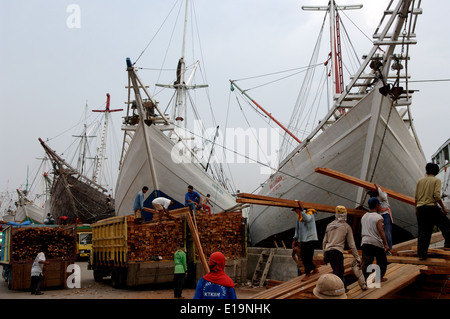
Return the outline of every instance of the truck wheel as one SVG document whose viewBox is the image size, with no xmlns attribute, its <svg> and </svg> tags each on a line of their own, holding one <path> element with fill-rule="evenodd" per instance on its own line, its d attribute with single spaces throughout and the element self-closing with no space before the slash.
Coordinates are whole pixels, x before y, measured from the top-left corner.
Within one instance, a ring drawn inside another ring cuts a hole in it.
<svg viewBox="0 0 450 319">
<path fill-rule="evenodd" d="M 97 282 L 102 282 L 103 280 L 103 273 L 100 272 L 96 270 L 94 270 L 94 281 Z"/>
<path fill-rule="evenodd" d="M 122 288 L 125 286 L 126 278 L 126 272 L 122 269 L 118 268 L 114 268 L 111 275 L 111 279 L 112 287 L 117 289 Z"/>
</svg>

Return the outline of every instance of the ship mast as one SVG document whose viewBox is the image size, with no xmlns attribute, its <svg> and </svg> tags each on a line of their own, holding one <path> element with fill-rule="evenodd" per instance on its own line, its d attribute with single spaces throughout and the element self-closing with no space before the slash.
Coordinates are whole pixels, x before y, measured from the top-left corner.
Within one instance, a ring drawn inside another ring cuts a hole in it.
<svg viewBox="0 0 450 319">
<path fill-rule="evenodd" d="M 115 112 L 121 111 L 124 109 L 116 109 L 110 110 L 110 94 L 108 93 L 106 94 L 107 98 L 106 106 L 105 110 L 94 110 L 91 112 L 96 112 L 105 113 L 105 117 L 102 135 L 101 138 L 101 146 L 97 149 L 97 153 L 95 159 L 95 163 L 94 167 L 93 178 L 92 177 L 93 182 L 101 185 L 101 181 L 103 176 L 104 161 L 105 159 L 106 147 L 107 133 L 109 121 L 110 113 Z"/>
<path fill-rule="evenodd" d="M 332 86 L 333 90 L 334 100 L 336 100 L 343 91 L 344 84 L 343 81 L 342 58 L 341 52 L 340 33 L 340 25 L 339 20 L 338 10 L 351 10 L 360 9 L 364 6 L 360 5 L 351 5 L 337 6 L 334 0 L 331 0 L 327 6 L 302 6 L 302 9 L 306 11 L 328 11 L 330 20 L 330 44 L 331 48 L 330 59 L 332 63 L 331 69 L 332 79 Z"/>
<path fill-rule="evenodd" d="M 173 85 L 155 84 L 155 86 L 174 89 L 176 90 L 176 97 L 173 112 L 173 117 L 175 121 L 175 127 L 170 133 L 170 137 L 178 142 L 181 137 L 186 139 L 185 133 L 187 128 L 187 120 L 186 122 L 187 114 L 186 97 L 188 89 L 205 88 L 209 85 L 190 85 L 192 79 L 200 63 L 197 60 L 192 71 L 187 80 L 186 79 L 186 71 L 185 56 L 188 15 L 188 9 L 189 1 L 186 0 L 183 37 L 181 57 L 178 62 L 177 69 L 176 80 Z"/>
<path fill-rule="evenodd" d="M 78 136 L 74 135 L 72 136 L 81 138 L 80 152 L 78 160 L 77 167 L 78 171 L 82 174 L 84 174 L 84 168 L 86 156 L 87 139 L 88 137 L 92 137 L 94 136 L 89 136 L 89 134 L 87 131 L 87 110 L 88 106 L 86 101 L 85 114 L 85 116 L 82 135 Z"/>
</svg>

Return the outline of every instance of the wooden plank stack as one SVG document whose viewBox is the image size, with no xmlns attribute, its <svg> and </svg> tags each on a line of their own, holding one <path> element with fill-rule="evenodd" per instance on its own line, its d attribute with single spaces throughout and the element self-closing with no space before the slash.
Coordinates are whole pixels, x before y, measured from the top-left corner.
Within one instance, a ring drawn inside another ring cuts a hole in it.
<svg viewBox="0 0 450 319">
<path fill-rule="evenodd" d="M 23 228 L 14 228 L 13 233 L 13 239 L 11 245 L 11 260 L 14 262 L 21 262 L 34 260 L 38 253 L 42 251 L 42 246 L 47 244 L 48 250 L 45 257 L 50 260 L 54 259 L 71 260 L 75 259 L 76 247 L 75 237 L 73 231 L 65 230 L 60 227 L 27 227 Z"/>
<path fill-rule="evenodd" d="M 450 284 L 448 284 L 448 280 L 450 273 L 450 261 L 444 258 L 450 253 L 445 249 L 431 248 L 427 251 L 431 255 L 441 255 L 441 258 L 428 258 L 425 260 L 420 260 L 416 257 L 387 256 L 388 264 L 387 270 L 383 280 L 378 288 L 370 288 L 366 290 L 362 290 L 353 274 L 351 264 L 355 257 L 348 253 L 344 253 L 344 275 L 349 277 L 347 296 L 350 299 L 396 299 L 394 298 L 421 299 L 425 298 L 434 299 L 450 299 Z M 270 285 L 266 286 L 268 289 L 253 296 L 252 299 L 317 299 L 313 292 L 321 275 L 332 272 L 330 265 L 323 265 L 318 267 L 318 273 L 311 276 L 307 281 L 302 281 L 306 275 L 299 276 L 285 282 L 270 281 Z M 407 242 L 394 245 L 394 248 L 401 248 L 410 247 L 418 240 L 416 239 Z M 323 264 L 323 254 L 319 254 L 313 259 L 316 265 Z M 439 232 L 433 235 L 432 241 L 438 240 L 443 236 Z"/>
<path fill-rule="evenodd" d="M 134 223 L 134 216 L 127 216 L 127 239 L 128 261 L 137 262 L 148 261 L 155 257 L 161 256 L 163 260 L 171 260 L 178 247 L 179 243 L 183 242 L 187 235 L 184 220 L 184 216 L 180 214 L 173 220 L 168 221 L 144 223 L 140 225 Z M 246 257 L 245 244 L 245 229 L 242 224 L 243 220 L 241 212 L 233 212 L 231 213 L 221 213 L 210 216 L 206 214 L 197 214 L 194 224 L 197 225 L 199 240 L 205 255 L 207 259 L 213 252 L 218 251 L 222 252 L 227 259 L 236 259 Z"/>
<path fill-rule="evenodd" d="M 155 257 L 162 257 L 163 260 L 172 260 L 173 256 L 184 237 L 184 227 L 182 219 L 178 218 L 173 221 L 163 221 L 161 224 L 157 223 L 145 223 L 138 225 L 134 223 L 134 216 L 128 216 L 127 225 L 127 232 L 128 236 L 127 240 L 128 250 L 128 261 L 139 262 L 148 261 Z"/>
<path fill-rule="evenodd" d="M 227 213 L 222 213 L 214 214 L 211 216 L 204 214 L 198 214 L 196 218 L 199 236 L 205 254 L 208 258 L 213 252 L 218 251 L 222 252 L 227 259 L 238 259 L 246 256 L 245 245 L 245 229 L 243 226 L 242 212 L 231 212 Z"/>
</svg>

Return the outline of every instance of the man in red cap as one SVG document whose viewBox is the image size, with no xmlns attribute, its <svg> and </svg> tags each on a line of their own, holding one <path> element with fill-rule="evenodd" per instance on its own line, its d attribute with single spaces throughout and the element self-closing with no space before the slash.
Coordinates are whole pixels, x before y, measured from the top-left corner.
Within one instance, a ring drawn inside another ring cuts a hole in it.
<svg viewBox="0 0 450 319">
<path fill-rule="evenodd" d="M 210 272 L 201 278 L 197 284 L 196 291 L 193 299 L 236 299 L 236 295 L 234 287 L 234 282 L 229 276 L 225 274 L 224 270 L 225 266 L 225 256 L 220 252 L 216 252 L 210 255 L 209 262 Z"/>
</svg>

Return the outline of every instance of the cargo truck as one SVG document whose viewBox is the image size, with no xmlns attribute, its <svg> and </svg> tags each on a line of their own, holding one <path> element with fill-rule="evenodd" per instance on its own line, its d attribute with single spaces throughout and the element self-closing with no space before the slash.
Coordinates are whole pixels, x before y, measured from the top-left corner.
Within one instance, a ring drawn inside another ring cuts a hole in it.
<svg viewBox="0 0 450 319">
<path fill-rule="evenodd" d="M 105 219 L 92 224 L 92 248 L 88 268 L 92 270 L 95 281 L 101 281 L 105 277 L 111 276 L 111 282 L 113 287 L 117 288 L 148 284 L 156 284 L 173 282 L 174 274 L 174 267 L 173 256 L 180 243 L 184 243 L 186 249 L 188 272 L 186 282 L 186 286 L 194 286 L 204 273 L 197 255 L 193 238 L 185 217 L 182 213 L 173 221 L 164 221 L 160 224 L 156 222 L 145 222 L 141 225 L 134 224 L 134 216 L 121 216 Z M 228 258 L 225 271 L 237 282 L 244 281 L 246 276 L 246 248 L 245 227 L 240 218 L 236 222 L 243 232 L 235 235 L 239 252 L 238 258 Z M 198 219 L 196 223 L 201 223 Z"/>
<path fill-rule="evenodd" d="M 76 258 L 76 228 L 72 226 L 44 225 L 35 224 L 25 226 L 15 225 L 10 225 L 3 227 L 2 234 L 2 249 L 0 253 L 0 262 L 3 266 L 2 278 L 8 283 L 8 289 L 17 290 L 29 289 L 31 280 L 31 267 L 36 256 L 30 251 L 37 251 L 44 240 L 45 241 L 55 239 L 54 245 L 46 244 L 53 249 L 46 254 L 46 258 L 50 263 L 44 267 L 44 279 L 41 285 L 42 288 L 55 287 L 64 287 L 68 276 L 71 275 L 67 271 L 69 265 L 74 263 Z M 43 236 L 36 236 L 43 233 Z M 58 247 L 56 251 L 54 247 Z"/>
<path fill-rule="evenodd" d="M 77 260 L 79 260 L 84 259 L 89 257 L 92 247 L 92 229 L 90 225 L 91 224 L 78 224 L 77 227 Z"/>
</svg>

